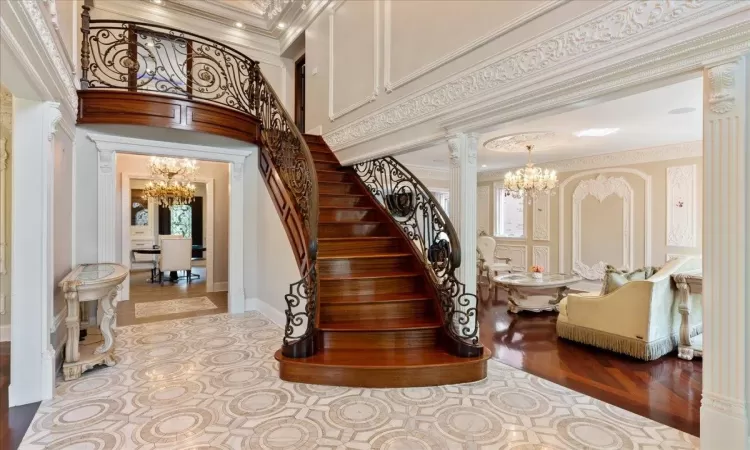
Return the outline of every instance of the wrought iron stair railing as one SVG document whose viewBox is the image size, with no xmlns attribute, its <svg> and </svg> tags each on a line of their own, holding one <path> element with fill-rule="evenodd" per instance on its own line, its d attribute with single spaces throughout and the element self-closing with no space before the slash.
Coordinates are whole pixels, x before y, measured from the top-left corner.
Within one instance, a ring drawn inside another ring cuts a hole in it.
<svg viewBox="0 0 750 450">
<path fill-rule="evenodd" d="M 466 286 L 456 278 L 456 271 L 461 265 L 461 249 L 458 235 L 443 208 L 426 186 L 405 167 L 392 157 L 385 157 L 356 164 L 352 167 L 363 183 L 393 219 L 419 255 L 438 295 L 443 315 L 443 327 L 446 336 L 450 339 L 449 348 L 459 356 L 472 357 L 482 355 L 483 348 L 479 341 L 478 302 L 476 295 L 466 292 Z"/>
<path fill-rule="evenodd" d="M 303 220 L 307 243 L 306 252 L 300 262 L 301 280 L 291 285 L 287 296 L 286 324 L 282 350 L 285 356 L 296 357 L 307 356 L 315 351 L 315 319 L 317 303 L 317 273 L 316 269 L 318 228 L 318 182 L 312 155 L 302 135 L 260 69 L 258 62 L 219 42 L 184 31 L 162 26 L 136 22 L 108 20 L 91 20 L 88 0 L 82 11 L 81 90 L 103 89 L 158 94 L 202 102 L 209 102 L 254 116 L 262 122 L 261 141 L 293 202 L 295 210 Z"/>
</svg>

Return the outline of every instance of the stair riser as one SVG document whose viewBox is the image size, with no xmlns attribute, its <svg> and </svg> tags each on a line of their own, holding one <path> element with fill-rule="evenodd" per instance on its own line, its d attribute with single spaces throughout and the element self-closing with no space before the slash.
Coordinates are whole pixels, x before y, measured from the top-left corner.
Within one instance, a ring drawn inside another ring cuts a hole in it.
<svg viewBox="0 0 750 450">
<path fill-rule="evenodd" d="M 374 223 L 361 224 L 353 223 L 347 223 L 335 224 L 327 223 L 319 225 L 319 237 L 323 238 L 346 237 L 384 236 L 387 234 L 387 230 L 384 224 Z"/>
<path fill-rule="evenodd" d="M 366 197 L 347 197 L 343 196 L 339 197 L 331 196 L 320 196 L 320 206 L 331 206 L 346 207 L 367 206 L 371 205 L 371 204 Z"/>
<path fill-rule="evenodd" d="M 340 164 L 337 162 L 332 162 L 314 161 L 315 166 L 316 170 L 336 170 L 340 168 Z"/>
<path fill-rule="evenodd" d="M 319 182 L 351 182 L 351 175 L 346 172 L 340 171 L 336 172 L 318 171 L 317 174 Z"/>
<path fill-rule="evenodd" d="M 342 349 L 373 350 L 384 349 L 433 348 L 438 345 L 439 335 L 439 329 L 416 329 L 414 330 L 405 330 L 370 332 L 332 331 L 322 331 L 322 340 L 324 348 L 333 349 Z"/>
<path fill-rule="evenodd" d="M 353 295 L 392 294 L 401 293 L 403 294 L 421 292 L 423 280 L 422 277 L 416 276 L 410 277 L 384 278 L 356 279 L 326 280 L 320 280 L 320 296 L 330 295 L 344 296 Z"/>
<path fill-rule="evenodd" d="M 286 362 L 280 364 L 279 375 L 282 380 L 301 383 L 370 388 L 400 388 L 465 383 L 486 379 L 487 367 L 486 361 L 472 361 L 462 365 L 416 367 L 385 369 L 376 369 L 360 367 L 344 367 L 313 365 L 297 362 Z"/>
<path fill-rule="evenodd" d="M 358 186 L 352 183 L 323 183 L 319 182 L 319 192 L 325 194 L 355 194 L 359 193 Z"/>
<path fill-rule="evenodd" d="M 312 156 L 314 160 L 320 160 L 333 162 L 338 163 L 337 159 L 330 151 L 322 150 L 317 149 L 313 147 L 310 147 Z"/>
<path fill-rule="evenodd" d="M 326 222 L 347 221 L 376 221 L 378 216 L 374 210 L 348 209 L 320 209 L 320 221 Z"/>
<path fill-rule="evenodd" d="M 415 269 L 413 260 L 411 256 L 405 257 L 365 258 L 342 259 L 332 260 L 318 260 L 318 270 L 321 277 L 353 275 L 366 274 L 374 272 L 395 271 L 411 271 Z"/>
<path fill-rule="evenodd" d="M 352 255 L 363 254 L 397 252 L 402 248 L 398 239 L 363 239 L 361 240 L 333 241 L 319 241 L 319 256 L 334 256 L 342 254 Z"/>
<path fill-rule="evenodd" d="M 380 303 L 354 304 L 321 304 L 320 309 L 320 315 L 321 327 L 325 327 L 325 324 L 346 321 L 370 320 L 375 319 L 386 321 L 393 319 L 397 319 L 421 317 L 430 318 L 434 317 L 434 311 L 431 300 L 423 301 L 394 302 Z"/>
</svg>

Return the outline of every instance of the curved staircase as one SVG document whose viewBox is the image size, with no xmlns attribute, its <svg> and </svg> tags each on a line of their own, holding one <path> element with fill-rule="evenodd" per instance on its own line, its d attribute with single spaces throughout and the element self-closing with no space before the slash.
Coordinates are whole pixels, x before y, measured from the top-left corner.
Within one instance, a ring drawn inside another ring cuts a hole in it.
<svg viewBox="0 0 750 450">
<path fill-rule="evenodd" d="M 319 186 L 319 208 L 317 269 L 318 277 L 317 352 L 311 356 L 300 358 L 285 357 L 280 349 L 275 355 L 280 364 L 280 377 L 287 381 L 321 384 L 366 387 L 403 387 L 448 384 L 476 381 L 485 378 L 489 351 L 485 348 L 479 357 L 459 357 L 448 352 L 439 302 L 431 280 L 413 247 L 375 198 L 370 194 L 353 169 L 342 167 L 320 136 L 305 135 L 305 139 L 313 157 Z"/>
</svg>

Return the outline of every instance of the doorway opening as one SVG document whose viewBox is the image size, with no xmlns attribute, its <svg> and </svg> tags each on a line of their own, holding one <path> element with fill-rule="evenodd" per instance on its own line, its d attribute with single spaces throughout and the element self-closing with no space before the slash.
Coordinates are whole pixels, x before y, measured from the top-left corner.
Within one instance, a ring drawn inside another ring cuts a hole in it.
<svg viewBox="0 0 750 450">
<path fill-rule="evenodd" d="M 303 133 L 305 129 L 305 55 L 302 55 L 295 63 L 295 124 Z"/>
</svg>

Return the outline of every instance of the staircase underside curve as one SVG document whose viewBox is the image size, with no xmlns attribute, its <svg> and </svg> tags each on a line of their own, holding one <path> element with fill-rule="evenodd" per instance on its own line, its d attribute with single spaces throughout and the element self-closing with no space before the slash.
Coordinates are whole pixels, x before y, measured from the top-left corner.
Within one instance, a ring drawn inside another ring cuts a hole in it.
<svg viewBox="0 0 750 450">
<path fill-rule="evenodd" d="M 486 348 L 480 357 L 459 357 L 448 352 L 449 344 L 444 327 L 437 295 L 420 258 L 389 216 L 369 193 L 352 169 L 342 167 L 335 156 L 319 136 L 305 136 L 312 153 L 319 184 L 318 273 L 318 304 L 316 322 L 316 354 L 302 359 L 283 356 L 280 349 L 275 355 L 280 364 L 280 377 L 285 381 L 332 385 L 368 387 L 413 387 L 471 382 L 486 378 L 486 362 L 490 355 Z M 261 156 L 261 169 L 298 259 L 302 264 L 305 245 L 298 218 L 290 217 L 289 208 L 283 204 L 284 196 L 278 190 L 272 167 L 268 168 L 268 159 Z"/>
</svg>

